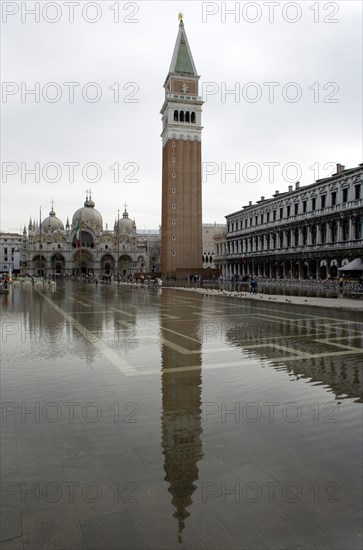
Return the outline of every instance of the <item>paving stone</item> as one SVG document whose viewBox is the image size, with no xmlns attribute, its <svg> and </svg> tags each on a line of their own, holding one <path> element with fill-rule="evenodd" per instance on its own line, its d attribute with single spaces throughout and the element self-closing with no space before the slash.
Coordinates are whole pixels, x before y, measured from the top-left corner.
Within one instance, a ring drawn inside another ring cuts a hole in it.
<svg viewBox="0 0 363 550">
<path fill-rule="evenodd" d="M 102 548 L 109 550 L 141 550 L 146 548 L 145 544 L 140 535 L 134 526 L 130 517 L 127 511 L 124 511 L 95 517 L 91 519 L 81 522 L 81 527 L 87 546 L 87 550 L 99 550 Z"/>
<path fill-rule="evenodd" d="M 23 540 L 24 550 L 86 550 L 86 548 L 73 506 L 70 505 L 64 508 L 50 509 L 23 515 Z"/>
</svg>

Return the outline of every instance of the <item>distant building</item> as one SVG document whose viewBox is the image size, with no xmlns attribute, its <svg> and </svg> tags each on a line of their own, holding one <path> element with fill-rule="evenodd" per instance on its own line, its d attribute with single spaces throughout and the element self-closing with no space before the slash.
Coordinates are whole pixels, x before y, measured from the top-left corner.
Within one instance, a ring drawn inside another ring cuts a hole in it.
<svg viewBox="0 0 363 550">
<path fill-rule="evenodd" d="M 226 224 L 219 224 L 215 223 L 207 223 L 202 225 L 202 232 L 203 252 L 202 256 L 203 262 L 203 268 L 215 268 L 216 266 L 214 262 L 215 254 L 215 244 L 214 240 L 215 236 L 226 230 Z"/>
<path fill-rule="evenodd" d="M 363 255 L 363 164 L 349 170 L 338 163 L 336 174 L 303 187 L 297 182 L 294 189 L 291 185 L 286 192 L 276 191 L 272 198 L 262 197 L 255 205 L 251 202 L 240 210 L 226 216 L 227 230 L 216 236 L 214 240 L 216 245 L 215 264 L 221 268 L 223 276 L 228 279 L 250 275 L 271 278 L 306 278 L 323 279 L 338 277 L 338 269 L 354 259 Z"/>
<path fill-rule="evenodd" d="M 0 235 L 0 272 L 3 273 L 16 272 L 14 273 L 20 272 L 21 266 L 21 256 L 20 251 L 22 247 L 22 235 L 17 233 L 10 233 L 2 232 Z"/>
<path fill-rule="evenodd" d="M 98 276 L 119 274 L 123 278 L 143 273 L 160 274 L 161 239 L 159 230 L 137 230 L 135 221 L 130 219 L 126 207 L 121 217 L 116 221 L 112 230 L 103 228 L 102 214 L 96 209 L 93 199 L 87 196 L 83 206 L 74 212 L 71 225 L 67 217 L 65 225 L 56 215 L 53 206 L 45 219 L 38 221 L 30 219 L 27 229 L 24 225 L 23 235 L 2 232 L 0 242 L 1 269 L 5 272 L 16 269 L 16 250 L 22 263 L 20 273 L 32 275 L 68 275 L 93 274 Z M 214 248 L 213 236 L 225 225 L 216 223 L 203 225 L 203 267 L 213 267 Z"/>
<path fill-rule="evenodd" d="M 130 219 L 126 208 L 120 219 L 115 221 L 114 230 L 104 229 L 102 217 L 91 198 L 87 196 L 84 205 L 74 213 L 71 225 L 67 219 L 65 226 L 57 216 L 52 207 L 48 217 L 40 222 L 30 220 L 27 231 L 25 226 L 21 243 L 22 263 L 22 273 L 33 275 L 66 275 L 93 274 L 98 276 L 107 275 L 119 275 L 125 278 L 140 273 L 158 273 L 160 269 L 160 238 L 159 231 L 137 232 L 135 221 Z"/>
</svg>

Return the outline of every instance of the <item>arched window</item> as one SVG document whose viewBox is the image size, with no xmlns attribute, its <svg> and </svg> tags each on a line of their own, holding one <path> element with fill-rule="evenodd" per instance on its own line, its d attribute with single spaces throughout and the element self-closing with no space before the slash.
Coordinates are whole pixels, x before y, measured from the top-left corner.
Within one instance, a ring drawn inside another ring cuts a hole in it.
<svg viewBox="0 0 363 550">
<path fill-rule="evenodd" d="M 311 238 L 312 244 L 316 244 L 317 236 L 317 230 L 315 225 L 313 225 L 311 231 Z"/>
<path fill-rule="evenodd" d="M 174 121 L 178 121 L 178 112 L 176 109 L 174 112 Z"/>
<path fill-rule="evenodd" d="M 185 122 L 189 123 L 190 121 L 190 114 L 188 110 L 185 114 Z"/>
<path fill-rule="evenodd" d="M 180 122 L 184 122 L 184 113 L 182 110 L 180 113 Z"/>
<path fill-rule="evenodd" d="M 306 226 L 304 227 L 303 227 L 302 231 L 302 235 L 303 243 L 301 244 L 306 245 L 307 243 L 307 237 L 308 231 Z"/>
<path fill-rule="evenodd" d="M 356 218 L 354 222 L 354 238 L 356 239 L 360 239 L 361 237 L 361 231 L 362 225 L 361 220 L 360 218 Z"/>
<path fill-rule="evenodd" d="M 299 229 L 297 228 L 295 228 L 294 232 L 295 246 L 298 246 L 299 244 Z"/>
<path fill-rule="evenodd" d="M 196 122 L 195 117 L 195 112 L 191 112 L 191 123 L 195 123 Z"/>
<path fill-rule="evenodd" d="M 349 222 L 348 220 L 344 220 L 342 223 L 342 240 L 344 241 L 348 240 L 349 236 Z"/>
<path fill-rule="evenodd" d="M 326 224 L 322 224 L 320 227 L 321 242 L 323 245 L 326 241 L 327 229 Z"/>
<path fill-rule="evenodd" d="M 332 242 L 336 242 L 337 240 L 337 224 L 334 220 L 331 225 L 331 240 Z"/>
</svg>

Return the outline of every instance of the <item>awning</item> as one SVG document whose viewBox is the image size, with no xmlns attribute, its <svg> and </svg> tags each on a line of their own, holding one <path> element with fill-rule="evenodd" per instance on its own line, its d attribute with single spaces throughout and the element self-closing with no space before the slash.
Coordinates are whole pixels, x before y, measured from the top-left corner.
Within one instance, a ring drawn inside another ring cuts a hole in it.
<svg viewBox="0 0 363 550">
<path fill-rule="evenodd" d="M 363 271 L 363 261 L 361 258 L 357 258 L 347 264 L 343 267 L 339 268 L 338 271 Z"/>
</svg>

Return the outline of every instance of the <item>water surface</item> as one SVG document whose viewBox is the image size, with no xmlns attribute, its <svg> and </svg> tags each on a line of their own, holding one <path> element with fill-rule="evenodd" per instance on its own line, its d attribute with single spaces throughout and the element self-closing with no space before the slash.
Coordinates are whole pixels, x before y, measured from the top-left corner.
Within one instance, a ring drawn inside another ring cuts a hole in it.
<svg viewBox="0 0 363 550">
<path fill-rule="evenodd" d="M 2 415 L 3 461 L 2 494 L 4 548 L 45 549 L 196 548 L 292 549 L 296 548 L 343 549 L 361 548 L 360 513 L 361 494 L 362 366 L 362 326 L 360 314 L 285 304 L 261 304 L 176 290 L 70 282 L 43 289 L 32 287 L 13 288 L 8 296 L 2 296 Z"/>
</svg>

